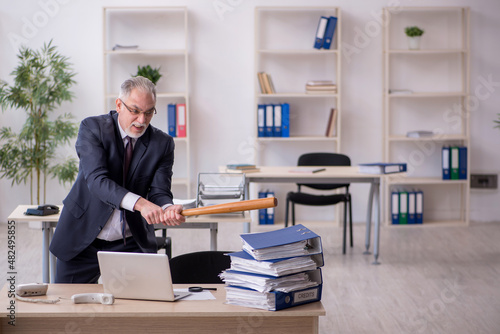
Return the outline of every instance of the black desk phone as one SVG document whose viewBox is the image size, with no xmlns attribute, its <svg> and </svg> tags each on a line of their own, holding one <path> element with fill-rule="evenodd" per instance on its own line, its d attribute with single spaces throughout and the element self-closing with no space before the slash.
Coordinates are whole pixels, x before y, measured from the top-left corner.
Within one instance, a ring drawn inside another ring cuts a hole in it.
<svg viewBox="0 0 500 334">
<path fill-rule="evenodd" d="M 36 208 L 28 208 L 25 214 L 28 215 L 46 216 L 47 215 L 58 214 L 59 212 L 59 207 L 55 205 L 46 204 L 44 205 L 39 206 Z"/>
</svg>

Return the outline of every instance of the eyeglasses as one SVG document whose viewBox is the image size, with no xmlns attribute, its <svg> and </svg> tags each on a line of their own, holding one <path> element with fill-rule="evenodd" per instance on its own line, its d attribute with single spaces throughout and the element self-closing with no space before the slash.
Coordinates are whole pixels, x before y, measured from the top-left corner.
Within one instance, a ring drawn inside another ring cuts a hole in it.
<svg viewBox="0 0 500 334">
<path fill-rule="evenodd" d="M 135 109 L 132 109 L 127 106 L 124 101 L 120 99 L 120 100 L 126 108 L 130 113 L 136 116 L 139 116 L 140 114 L 144 114 L 144 116 L 148 118 L 153 116 L 153 115 L 157 113 L 156 109 L 154 106 L 152 110 L 144 112 L 139 111 Z"/>
</svg>

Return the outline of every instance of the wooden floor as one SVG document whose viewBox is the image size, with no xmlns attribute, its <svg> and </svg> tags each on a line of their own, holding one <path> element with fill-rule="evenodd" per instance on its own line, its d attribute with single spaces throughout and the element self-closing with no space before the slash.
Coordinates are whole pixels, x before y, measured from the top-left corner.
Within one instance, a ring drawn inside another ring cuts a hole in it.
<svg viewBox="0 0 500 334">
<path fill-rule="evenodd" d="M 472 224 L 468 227 L 404 227 L 395 228 L 383 227 L 381 233 L 381 265 L 376 266 L 371 264 L 373 257 L 364 254 L 364 225 L 355 225 L 355 246 L 345 255 L 341 255 L 341 229 L 325 223 L 303 223 L 322 237 L 325 262 L 323 270 L 324 285 L 322 302 L 328 314 L 320 319 L 320 333 L 500 333 L 500 223 L 490 223 Z M 29 228 L 26 224 L 17 224 L 16 234 L 17 266 L 17 283 L 41 282 L 41 231 Z M 209 233 L 205 230 L 177 230 L 171 232 L 174 256 L 182 253 L 209 249 Z M 242 224 L 227 224 L 219 226 L 219 250 L 238 250 L 242 247 L 239 235 L 242 231 Z M 6 282 L 7 262 L 7 225 L 0 224 L 1 255 L 0 262 L 2 285 Z M 253 225 L 252 231 L 265 231 L 283 226 L 263 226 Z"/>
</svg>

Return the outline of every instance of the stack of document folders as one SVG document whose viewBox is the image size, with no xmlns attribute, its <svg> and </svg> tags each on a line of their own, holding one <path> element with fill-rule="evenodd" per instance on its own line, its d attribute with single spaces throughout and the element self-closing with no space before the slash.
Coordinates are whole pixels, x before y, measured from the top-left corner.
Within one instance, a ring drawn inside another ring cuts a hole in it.
<svg viewBox="0 0 500 334">
<path fill-rule="evenodd" d="M 243 250 L 238 252 L 228 254 L 231 258 L 231 267 L 220 274 L 221 279 L 226 283 L 226 302 L 230 304 L 267 310 L 274 311 L 321 300 L 322 288 L 322 277 L 321 268 L 324 264 L 321 240 L 320 236 L 302 225 L 297 225 L 269 232 L 242 234 Z"/>
</svg>

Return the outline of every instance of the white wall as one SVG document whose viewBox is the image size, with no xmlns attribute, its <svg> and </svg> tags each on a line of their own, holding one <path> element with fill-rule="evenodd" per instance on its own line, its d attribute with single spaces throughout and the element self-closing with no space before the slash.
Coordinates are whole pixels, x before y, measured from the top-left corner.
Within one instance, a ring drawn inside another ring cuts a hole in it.
<svg viewBox="0 0 500 334">
<path fill-rule="evenodd" d="M 395 5 L 410 6 L 471 6 L 471 93 L 475 94 L 485 79 L 494 82 L 489 86 L 490 94 L 482 94 L 471 116 L 471 171 L 499 172 L 500 158 L 497 147 L 500 137 L 500 130 L 492 128 L 500 102 L 500 79 L 498 34 L 500 30 L 500 2 L 493 0 L 462 1 L 434 0 L 405 1 L 359 0 L 312 0 L 307 2 L 298 0 L 253 1 L 235 0 L 186 1 L 124 0 L 86 1 L 82 0 L 25 0 L 21 1 L 1 1 L 0 6 L 0 78 L 12 83 L 9 74 L 17 64 L 16 51 L 11 41 L 14 36 L 25 38 L 29 47 L 37 48 L 52 39 L 62 54 L 69 57 L 77 73 L 74 102 L 65 104 L 58 112 L 70 111 L 79 121 L 86 117 L 106 112 L 103 107 L 102 6 L 187 6 L 189 10 L 190 93 L 191 99 L 192 165 L 191 176 L 195 181 L 197 172 L 217 170 L 217 166 L 230 161 L 247 161 L 250 157 L 248 149 L 253 138 L 254 46 L 254 6 L 341 6 L 343 42 L 357 47 L 357 54 L 344 55 L 342 71 L 343 90 L 342 103 L 342 151 L 351 156 L 354 164 L 382 159 L 382 36 L 378 34 L 365 40 L 361 38 L 369 24 L 377 21 L 382 7 Z M 490 191 L 471 190 L 471 219 L 477 221 L 497 221 L 500 213 L 500 194 L 498 190 Z M 2 179 L 0 183 L 0 221 L 5 222 L 8 215 L 18 203 L 29 203 L 29 191 L 25 185 L 11 187 L 11 181 Z M 364 221 L 368 186 L 357 185 L 353 188 L 355 204 L 354 221 Z M 12 126 L 16 131 L 24 121 L 24 112 L 7 110 L 0 114 L 0 126 Z M 60 203 L 69 189 L 52 179 L 47 203 Z M 75 154 L 72 146 L 62 150 L 60 154 Z M 214 8 L 222 3 L 228 10 L 222 13 Z M 278 212 L 278 220 L 283 216 L 282 212 Z M 287 155 L 296 155 L 291 151 Z"/>
</svg>

